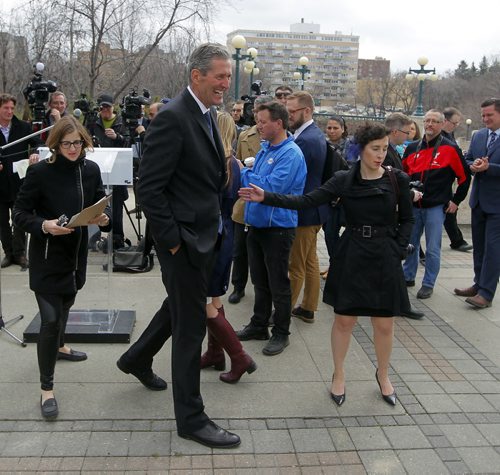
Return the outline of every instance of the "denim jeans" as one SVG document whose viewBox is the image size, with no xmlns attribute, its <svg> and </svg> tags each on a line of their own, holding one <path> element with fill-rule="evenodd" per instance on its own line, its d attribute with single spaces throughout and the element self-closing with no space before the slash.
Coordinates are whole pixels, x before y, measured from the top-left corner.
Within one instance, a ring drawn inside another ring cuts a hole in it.
<svg viewBox="0 0 500 475">
<path fill-rule="evenodd" d="M 415 280 L 419 260 L 420 238 L 425 230 L 426 255 L 425 270 L 422 286 L 433 288 L 440 269 L 440 261 L 442 233 L 445 214 L 443 205 L 439 205 L 431 208 L 413 208 L 413 214 L 415 219 L 410 242 L 415 247 L 415 251 L 407 257 L 403 265 L 405 280 Z"/>
</svg>

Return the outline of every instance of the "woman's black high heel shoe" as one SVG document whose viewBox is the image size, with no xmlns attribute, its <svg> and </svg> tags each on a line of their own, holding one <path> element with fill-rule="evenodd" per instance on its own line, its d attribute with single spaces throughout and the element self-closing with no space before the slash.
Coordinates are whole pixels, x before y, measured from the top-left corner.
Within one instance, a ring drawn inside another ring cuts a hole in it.
<svg viewBox="0 0 500 475">
<path fill-rule="evenodd" d="M 394 390 L 392 394 L 386 395 L 383 394 L 382 389 L 380 382 L 378 378 L 378 369 L 377 369 L 375 374 L 376 380 L 379 386 L 379 387 L 383 400 L 387 403 L 392 406 L 396 405 L 397 398 L 396 393 Z"/>
<path fill-rule="evenodd" d="M 332 400 L 336 403 L 337 406 L 341 406 L 345 401 L 346 397 L 345 396 L 345 391 L 344 389 L 344 393 L 340 395 L 336 395 L 330 392 L 330 396 Z M 334 379 L 334 374 L 332 377 L 332 384 Z"/>
</svg>

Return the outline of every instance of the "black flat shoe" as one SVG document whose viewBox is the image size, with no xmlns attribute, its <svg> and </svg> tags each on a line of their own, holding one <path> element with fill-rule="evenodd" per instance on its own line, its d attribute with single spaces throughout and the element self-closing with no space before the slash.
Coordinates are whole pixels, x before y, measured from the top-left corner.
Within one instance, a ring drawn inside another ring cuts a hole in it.
<svg viewBox="0 0 500 475">
<path fill-rule="evenodd" d="M 218 426 L 212 421 L 210 419 L 204 427 L 195 431 L 188 433 L 180 432 L 179 430 L 178 435 L 182 438 L 192 440 L 208 447 L 215 448 L 230 448 L 239 446 L 241 442 L 240 437 L 233 433 L 227 431 Z"/>
<path fill-rule="evenodd" d="M 345 390 L 344 388 L 344 393 L 340 395 L 337 395 L 330 392 L 330 396 L 332 400 L 336 403 L 337 406 L 340 406 L 345 402 L 346 398 L 345 394 Z M 332 377 L 332 384 L 334 379 L 334 374 Z"/>
<path fill-rule="evenodd" d="M 86 353 L 71 349 L 69 354 L 67 353 L 59 351 L 57 355 L 57 359 L 60 360 L 64 360 L 76 362 L 81 361 L 83 361 L 87 359 L 87 355 Z"/>
<path fill-rule="evenodd" d="M 375 374 L 376 380 L 379 386 L 380 391 L 383 399 L 385 402 L 392 406 L 396 405 L 397 398 L 395 390 L 394 390 L 392 394 L 386 395 L 383 394 L 382 389 L 380 382 L 378 378 L 378 369 L 377 369 Z"/>
<path fill-rule="evenodd" d="M 137 369 L 131 368 L 124 364 L 121 358 L 116 362 L 117 367 L 126 374 L 131 374 L 137 378 L 145 387 L 151 390 L 159 391 L 167 389 L 167 382 L 154 373 L 151 368 L 143 369 Z"/>
<path fill-rule="evenodd" d="M 57 402 L 55 398 L 50 398 L 46 400 L 46 401 L 42 403 L 42 397 L 40 397 L 40 404 L 42 417 L 47 420 L 51 420 L 55 419 L 58 415 L 58 407 Z"/>
</svg>

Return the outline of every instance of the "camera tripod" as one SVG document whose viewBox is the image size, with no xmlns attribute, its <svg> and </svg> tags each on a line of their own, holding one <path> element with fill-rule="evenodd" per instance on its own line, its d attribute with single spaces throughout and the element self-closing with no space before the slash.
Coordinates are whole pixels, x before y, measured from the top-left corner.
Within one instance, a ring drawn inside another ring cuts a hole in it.
<svg viewBox="0 0 500 475">
<path fill-rule="evenodd" d="M 8 335 L 23 347 L 26 347 L 26 343 L 11 332 L 7 328 L 7 327 L 19 321 L 25 317 L 20 315 L 10 320 L 4 321 L 3 317 L 1 301 L 2 300 L 1 295 L 1 269 L 0 271 L 0 331 L 5 333 Z"/>
</svg>

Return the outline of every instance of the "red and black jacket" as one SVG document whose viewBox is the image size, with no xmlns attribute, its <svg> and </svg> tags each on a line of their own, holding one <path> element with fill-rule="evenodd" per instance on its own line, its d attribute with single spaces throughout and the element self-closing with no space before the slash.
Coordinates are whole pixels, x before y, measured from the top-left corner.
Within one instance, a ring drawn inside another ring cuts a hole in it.
<svg viewBox="0 0 500 475">
<path fill-rule="evenodd" d="M 471 179 L 470 173 L 460 148 L 455 144 L 440 134 L 428 143 L 425 137 L 420 141 L 413 142 L 408 145 L 403 156 L 403 168 L 413 181 L 420 180 L 423 184 L 423 198 L 413 205 L 418 207 L 427 208 L 448 204 L 450 200 L 458 205 L 466 198 Z M 455 179 L 457 179 L 458 186 L 454 194 L 452 186 Z"/>
</svg>

